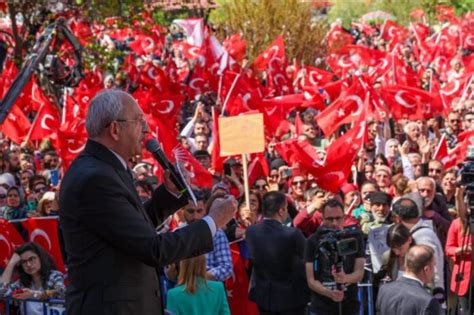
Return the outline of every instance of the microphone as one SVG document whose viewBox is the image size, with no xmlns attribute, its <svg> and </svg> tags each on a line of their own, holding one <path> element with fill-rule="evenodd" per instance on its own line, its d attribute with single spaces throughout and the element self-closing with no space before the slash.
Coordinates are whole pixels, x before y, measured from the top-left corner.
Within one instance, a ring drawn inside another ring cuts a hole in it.
<svg viewBox="0 0 474 315">
<path fill-rule="evenodd" d="M 184 194 L 188 199 L 192 199 L 192 197 L 185 182 L 181 175 L 174 166 L 168 159 L 161 148 L 159 142 L 155 139 L 149 139 L 146 143 L 146 148 L 153 156 L 165 170 L 170 170 L 170 178 L 180 193 Z"/>
</svg>

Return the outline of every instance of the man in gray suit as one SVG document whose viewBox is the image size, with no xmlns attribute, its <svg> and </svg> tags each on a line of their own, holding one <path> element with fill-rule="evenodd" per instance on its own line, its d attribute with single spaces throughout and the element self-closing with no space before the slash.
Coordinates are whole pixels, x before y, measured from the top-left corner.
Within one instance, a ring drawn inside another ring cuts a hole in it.
<svg viewBox="0 0 474 315">
<path fill-rule="evenodd" d="M 433 296 L 428 293 L 424 287 L 427 284 L 432 282 L 434 277 L 435 267 L 434 251 L 430 246 L 424 245 L 417 245 L 410 248 L 405 258 L 405 265 L 406 271 L 402 278 L 398 280 L 382 286 L 378 295 L 376 307 L 378 314 L 385 315 L 411 314 L 414 315 L 436 315 L 441 314 L 441 308 L 439 303 Z"/>
</svg>

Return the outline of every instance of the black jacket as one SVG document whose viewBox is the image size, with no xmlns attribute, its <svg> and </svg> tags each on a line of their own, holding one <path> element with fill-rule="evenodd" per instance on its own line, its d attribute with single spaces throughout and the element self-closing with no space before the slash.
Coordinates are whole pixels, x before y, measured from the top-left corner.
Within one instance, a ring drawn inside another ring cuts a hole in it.
<svg viewBox="0 0 474 315">
<path fill-rule="evenodd" d="M 304 258 L 305 239 L 301 231 L 295 228 L 285 226 L 275 220 L 269 220 L 265 219 L 262 223 L 250 226 L 246 232 L 246 241 L 249 251 L 249 255 L 253 266 L 250 283 L 249 298 L 259 306 L 268 311 L 279 312 L 297 308 L 306 305 L 309 301 L 309 289 L 307 285 L 305 273 Z"/>
<path fill-rule="evenodd" d="M 184 198 L 177 199 L 163 187 L 159 187 L 154 193 L 151 201 L 143 206 L 136 192 L 132 178 L 115 155 L 104 146 L 89 139 L 85 149 L 72 164 L 63 179 L 60 195 L 60 223 L 62 227 L 68 259 L 69 284 L 66 296 L 67 315 L 88 314 L 162 314 L 158 274 L 156 268 L 192 256 L 203 254 L 213 249 L 212 237 L 207 223 L 201 220 L 174 233 L 156 234 L 155 227 L 161 220 L 186 203 Z"/>
</svg>

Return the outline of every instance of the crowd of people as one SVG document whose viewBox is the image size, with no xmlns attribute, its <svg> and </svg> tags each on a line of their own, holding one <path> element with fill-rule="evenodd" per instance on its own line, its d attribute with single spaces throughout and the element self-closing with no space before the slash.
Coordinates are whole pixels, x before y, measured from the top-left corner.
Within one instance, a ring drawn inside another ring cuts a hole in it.
<svg viewBox="0 0 474 315">
<path fill-rule="evenodd" d="M 89 100 L 100 89 L 119 89 L 132 93 L 146 116 L 142 123 L 153 138 L 157 136 L 170 160 L 181 162 L 175 148 L 186 151 L 184 165 L 196 197 L 173 214 L 153 223 L 159 234 L 176 231 L 205 217 L 216 199 L 232 195 L 240 201 L 234 220 L 213 233 L 213 250 L 206 254 L 168 264 L 159 271 L 168 294 L 162 299 L 171 314 L 230 314 L 231 307 L 228 281 L 235 277 L 232 246 L 236 244 L 250 282 L 245 302 L 251 301 L 260 314 L 303 314 L 308 309 L 313 314 L 357 314 L 371 302 L 380 314 L 440 314 L 444 312 L 469 314 L 472 245 L 465 188 L 461 183 L 460 163 L 464 160 L 474 132 L 474 45 L 474 19 L 472 13 L 457 18 L 449 7 L 441 7 L 439 24 L 429 25 L 416 20 L 406 28 L 388 20 L 371 23 L 353 23 L 348 30 L 335 21 L 326 39 L 329 49 L 327 59 L 314 61 L 320 68 L 287 62 L 282 44 L 278 39 L 252 65 L 236 51 L 244 41 L 240 35 L 234 35 L 221 45 L 200 20 L 176 21 L 165 35 L 161 27 L 154 25 L 150 37 L 130 29 L 122 29 L 112 20 L 102 29 L 70 17 L 70 25 L 78 39 L 90 41 L 93 33 L 104 49 L 125 51 L 126 55 L 115 60 L 116 73 L 106 73 L 98 69 L 88 72 L 82 86 L 66 93 L 62 126 L 48 127 L 50 136 L 31 140 L 37 129 L 35 122 L 49 103 L 45 100 L 32 112 L 23 109 L 32 122 L 32 130 L 12 139 L 11 130 L 4 127 L 0 147 L 0 218 L 12 221 L 60 214 L 59 192 L 64 174 L 79 151 L 71 155 L 71 143 L 79 148 L 85 141 L 79 121 L 83 121 Z M 65 297 L 64 278 L 43 248 L 27 242 L 4 264 L 0 284 L 0 294 L 21 300 Z M 243 162 L 239 156 L 220 158 L 217 117 L 256 111 L 263 113 L 266 142 L 264 153 L 249 155 L 249 177 L 244 179 Z M 132 174 L 138 199 L 145 205 L 164 178 L 163 172 L 147 153 L 125 161 Z M 346 231 L 356 248 L 343 259 L 326 236 L 337 231 Z M 370 282 L 376 293 L 376 302 L 359 297 L 357 283 Z M 136 42 L 160 37 L 150 51 Z M 248 204 L 245 197 L 245 180 L 250 184 Z M 90 33 L 79 31 L 79 27 L 90 26 Z M 13 73 L 7 59 L 4 72 Z M 151 21 L 145 14 L 141 26 Z M 37 305 L 28 301 L 32 313 Z M 389 89 L 398 87 L 392 98 Z M 0 83 L 8 89 L 5 77 Z"/>
</svg>

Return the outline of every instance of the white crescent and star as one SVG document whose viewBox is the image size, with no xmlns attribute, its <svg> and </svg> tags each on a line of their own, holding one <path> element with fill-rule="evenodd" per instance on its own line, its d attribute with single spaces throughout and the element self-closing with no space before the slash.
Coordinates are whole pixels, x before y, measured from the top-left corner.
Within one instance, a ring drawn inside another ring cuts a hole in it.
<svg viewBox="0 0 474 315">
<path fill-rule="evenodd" d="M 49 119 L 50 120 L 54 122 L 54 118 L 53 116 L 49 114 L 45 114 L 42 119 L 40 124 L 41 128 L 52 131 L 52 128 L 49 127 L 46 121 Z"/>
<path fill-rule="evenodd" d="M 395 100 L 398 101 L 396 102 L 402 106 L 410 109 L 415 107 L 417 105 L 415 104 L 411 104 L 407 103 L 405 99 L 403 98 L 403 94 L 407 92 L 405 91 L 398 91 L 395 96 Z"/>
<path fill-rule="evenodd" d="M 45 239 L 48 244 L 48 250 L 51 250 L 52 246 L 52 243 L 48 235 L 44 230 L 37 228 L 31 232 L 31 233 L 29 238 L 31 242 L 35 242 L 35 239 L 40 236 L 41 236 Z"/>
</svg>

